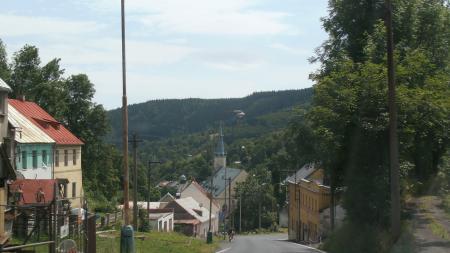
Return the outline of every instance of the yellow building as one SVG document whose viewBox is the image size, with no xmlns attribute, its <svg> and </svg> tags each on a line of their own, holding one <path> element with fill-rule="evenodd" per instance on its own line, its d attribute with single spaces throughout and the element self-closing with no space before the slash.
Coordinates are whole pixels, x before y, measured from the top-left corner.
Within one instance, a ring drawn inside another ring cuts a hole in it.
<svg viewBox="0 0 450 253">
<path fill-rule="evenodd" d="M 330 187 L 323 185 L 324 174 L 322 169 L 317 168 L 314 164 L 308 164 L 287 179 L 289 195 L 289 240 L 304 242 L 316 242 L 320 241 L 321 235 L 319 228 L 321 223 L 320 218 L 320 213 L 330 205 Z"/>
</svg>

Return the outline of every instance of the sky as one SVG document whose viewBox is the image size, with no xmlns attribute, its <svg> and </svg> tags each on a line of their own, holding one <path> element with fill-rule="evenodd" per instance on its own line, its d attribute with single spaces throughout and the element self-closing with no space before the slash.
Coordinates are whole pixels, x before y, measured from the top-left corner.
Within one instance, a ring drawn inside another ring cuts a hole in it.
<svg viewBox="0 0 450 253">
<path fill-rule="evenodd" d="M 220 98 L 243 97 L 257 91 L 299 89 L 312 86 L 312 82 L 307 76 L 319 67 L 309 63 L 308 59 L 314 55 L 315 50 L 327 37 L 321 25 L 320 18 L 327 15 L 327 0 L 125 0 L 126 12 L 127 92 L 129 104 L 164 98 Z M 18 1 L 2 1 L 0 13 L 0 37 L 6 45 L 9 57 L 26 44 L 38 46 L 43 65 L 54 58 L 60 58 L 66 75 L 84 73 L 88 75 L 96 90 L 94 101 L 102 104 L 108 109 L 120 107 L 122 94 L 120 8 L 120 0 L 22 0 Z"/>
</svg>

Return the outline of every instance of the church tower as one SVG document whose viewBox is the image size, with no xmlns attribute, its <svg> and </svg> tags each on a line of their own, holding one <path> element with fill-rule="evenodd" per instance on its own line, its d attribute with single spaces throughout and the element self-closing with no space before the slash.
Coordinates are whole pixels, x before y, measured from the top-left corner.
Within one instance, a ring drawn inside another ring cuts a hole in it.
<svg viewBox="0 0 450 253">
<path fill-rule="evenodd" d="M 217 171 L 222 168 L 225 167 L 226 167 L 226 156 L 223 138 L 222 124 L 220 127 L 220 131 L 219 140 L 216 148 L 214 160 L 214 167 L 215 171 Z"/>
</svg>

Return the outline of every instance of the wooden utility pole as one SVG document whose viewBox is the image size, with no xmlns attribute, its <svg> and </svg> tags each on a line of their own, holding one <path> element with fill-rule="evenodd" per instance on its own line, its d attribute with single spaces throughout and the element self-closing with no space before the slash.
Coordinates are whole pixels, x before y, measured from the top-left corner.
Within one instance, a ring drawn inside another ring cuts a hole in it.
<svg viewBox="0 0 450 253">
<path fill-rule="evenodd" d="M 121 21 L 122 43 L 122 77 L 123 87 L 122 106 L 122 110 L 123 142 L 123 188 L 124 210 L 123 208 L 124 216 L 124 225 L 130 225 L 129 216 L 129 182 L 128 159 L 128 111 L 127 104 L 126 81 L 126 66 L 125 43 L 125 11 L 124 0 L 121 0 Z"/>
<path fill-rule="evenodd" d="M 137 188 L 138 184 L 137 159 L 137 144 L 143 140 L 137 140 L 137 134 L 133 132 L 133 138 L 130 142 L 132 143 L 133 151 L 133 226 L 136 231 L 138 230 L 138 213 L 139 211 L 137 203 Z"/>
<path fill-rule="evenodd" d="M 396 99 L 395 74 L 394 51 L 393 29 L 392 18 L 392 4 L 391 0 L 386 0 L 387 15 L 386 19 L 387 37 L 387 52 L 388 74 L 388 92 L 389 114 L 389 138 L 390 160 L 390 176 L 391 180 L 390 184 L 391 194 L 391 231 L 393 239 L 396 241 L 400 234 L 400 201 L 399 178 L 398 138 L 397 131 L 397 114 Z"/>
</svg>

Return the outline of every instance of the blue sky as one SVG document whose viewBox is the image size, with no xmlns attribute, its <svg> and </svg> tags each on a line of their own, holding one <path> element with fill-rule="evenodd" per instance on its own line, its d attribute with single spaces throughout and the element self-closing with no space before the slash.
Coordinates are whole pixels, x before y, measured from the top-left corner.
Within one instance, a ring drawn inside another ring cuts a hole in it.
<svg viewBox="0 0 450 253">
<path fill-rule="evenodd" d="M 256 91 L 296 89 L 312 86 L 307 76 L 319 66 L 309 64 L 308 58 L 314 55 L 314 51 L 327 37 L 321 26 L 320 18 L 327 15 L 327 0 L 126 0 L 127 27 L 128 97 L 130 103 L 140 103 L 151 99 L 196 97 L 209 98 L 242 97 Z M 23 0 L 19 1 L 3 1 L 0 13 L 0 38 L 5 42 L 10 57 L 25 44 L 36 45 L 40 50 L 43 64 L 56 57 L 60 58 L 67 75 L 86 72 L 95 85 L 96 91 L 95 101 L 110 109 L 121 106 L 120 0 Z"/>
</svg>

